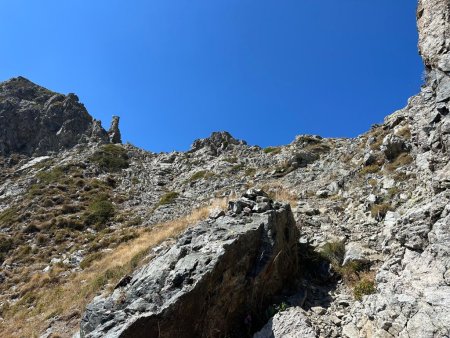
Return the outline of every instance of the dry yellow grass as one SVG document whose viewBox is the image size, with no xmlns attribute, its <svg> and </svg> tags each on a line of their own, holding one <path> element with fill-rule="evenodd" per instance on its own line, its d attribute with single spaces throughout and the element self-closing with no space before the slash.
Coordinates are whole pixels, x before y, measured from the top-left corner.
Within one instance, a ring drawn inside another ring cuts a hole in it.
<svg viewBox="0 0 450 338">
<path fill-rule="evenodd" d="M 262 188 L 273 200 L 286 202 L 288 203 L 293 207 L 295 206 L 298 201 L 299 198 L 298 198 L 297 194 L 291 192 L 281 185 L 279 184 L 269 183 L 263 186 L 262 187 Z"/>
<path fill-rule="evenodd" d="M 36 274 L 27 284 L 23 291 L 24 296 L 16 303 L 4 311 L 4 321 L 0 323 L 0 337 L 37 337 L 48 327 L 48 320 L 56 316 L 68 322 L 64 327 L 64 332 L 57 332 L 62 336 L 71 336 L 78 328 L 79 319 L 85 307 L 92 299 L 96 295 L 103 291 L 111 290 L 121 278 L 135 269 L 142 264 L 150 250 L 168 239 L 177 237 L 188 227 L 207 217 L 213 208 L 225 208 L 227 204 L 227 199 L 215 199 L 207 206 L 193 210 L 191 214 L 176 220 L 156 225 L 149 229 L 141 229 L 137 238 L 121 245 L 92 263 L 89 267 L 79 272 L 74 272 L 61 278 L 62 267 L 58 267 L 47 273 Z"/>
</svg>

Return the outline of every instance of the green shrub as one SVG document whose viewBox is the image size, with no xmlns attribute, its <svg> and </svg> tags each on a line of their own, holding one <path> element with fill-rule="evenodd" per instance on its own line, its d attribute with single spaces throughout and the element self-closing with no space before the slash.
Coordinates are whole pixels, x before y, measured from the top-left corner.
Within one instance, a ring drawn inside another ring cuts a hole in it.
<svg viewBox="0 0 450 338">
<path fill-rule="evenodd" d="M 78 230 L 80 231 L 84 229 L 84 223 L 80 220 L 75 218 L 57 217 L 55 221 L 55 226 L 59 228 L 65 228 L 74 230 Z"/>
<path fill-rule="evenodd" d="M 47 171 L 43 171 L 39 172 L 36 176 L 39 180 L 41 184 L 46 185 L 60 181 L 65 175 L 65 173 L 62 167 L 56 167 L 52 169 Z"/>
<path fill-rule="evenodd" d="M 210 171 L 206 170 L 202 170 L 195 173 L 188 179 L 188 182 L 191 182 L 196 181 L 202 179 L 206 179 L 210 178 L 214 176 L 214 173 Z"/>
<path fill-rule="evenodd" d="M 170 204 L 180 195 L 176 192 L 168 192 L 161 196 L 161 197 L 158 203 L 158 207 L 160 205 L 165 205 Z"/>
<path fill-rule="evenodd" d="M 107 200 L 107 196 L 101 196 L 92 202 L 88 209 L 88 212 L 85 218 L 86 223 L 90 225 L 102 225 L 108 221 L 108 220 L 114 216 L 115 210 L 114 206 L 111 201 Z"/>
<path fill-rule="evenodd" d="M 5 235 L 0 235 L 0 253 L 7 253 L 14 248 L 14 240 L 11 238 L 9 238 Z"/>
<path fill-rule="evenodd" d="M 263 152 L 267 154 L 279 154 L 281 152 L 281 148 L 279 147 L 268 147 L 264 149 L 263 148 Z"/>
<path fill-rule="evenodd" d="M 376 292 L 375 284 L 374 281 L 367 278 L 363 278 L 365 279 L 362 279 L 354 286 L 353 293 L 356 299 L 360 301 L 364 295 L 368 295 L 372 294 Z"/>
<path fill-rule="evenodd" d="M 117 172 L 121 170 L 129 167 L 129 159 L 126 150 L 121 146 L 112 144 L 108 144 L 103 146 L 92 155 L 91 160 L 99 166 L 103 171 L 110 172 Z"/>
<path fill-rule="evenodd" d="M 360 174 L 364 175 L 369 174 L 371 174 L 379 172 L 381 168 L 380 165 L 376 164 L 372 164 L 372 165 L 365 166 L 360 170 Z"/>
<path fill-rule="evenodd" d="M 256 173 L 256 169 L 254 168 L 247 168 L 245 171 L 245 176 L 254 176 Z"/>
<path fill-rule="evenodd" d="M 17 212 L 15 209 L 11 208 L 9 208 L 0 213 L 0 226 L 7 226 L 15 222 L 17 216 Z"/>
</svg>

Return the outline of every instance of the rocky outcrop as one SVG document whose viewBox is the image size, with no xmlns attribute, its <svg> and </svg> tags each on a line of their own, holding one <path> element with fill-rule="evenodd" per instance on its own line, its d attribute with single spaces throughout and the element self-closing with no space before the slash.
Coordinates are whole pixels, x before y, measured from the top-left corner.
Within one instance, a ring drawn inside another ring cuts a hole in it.
<svg viewBox="0 0 450 338">
<path fill-rule="evenodd" d="M 17 77 L 0 84 L 0 155 L 8 155 L 15 153 L 39 156 L 69 148 L 81 143 L 85 143 L 91 140 L 107 142 L 107 134 L 99 124 L 88 113 L 75 94 L 64 95 L 55 93 L 37 85 L 22 77 Z"/>
<path fill-rule="evenodd" d="M 191 147 L 191 152 L 202 150 L 213 156 L 216 156 L 231 148 L 236 145 L 246 145 L 245 141 L 235 139 L 231 134 L 225 131 L 219 132 L 213 132 L 210 137 L 203 139 L 198 139 L 194 141 Z"/>
<path fill-rule="evenodd" d="M 218 337 L 242 337 L 241 332 L 250 332 L 264 323 L 260 321 L 268 305 L 272 304 L 274 297 L 289 285 L 297 275 L 297 242 L 299 235 L 289 205 L 271 201 L 261 191 L 253 190 L 231 205 L 227 215 L 205 221 L 186 231 L 172 248 L 160 255 L 122 284 L 107 298 L 97 298 L 88 306 L 81 325 L 81 337 Z"/>
<path fill-rule="evenodd" d="M 122 143 L 120 130 L 119 127 L 119 123 L 120 117 L 118 116 L 113 116 L 110 128 L 108 132 L 109 140 L 112 144 Z"/>
<path fill-rule="evenodd" d="M 387 118 L 385 122 L 386 130 L 395 132 L 406 120 L 412 131 L 412 149 L 415 159 L 416 189 L 414 193 L 415 199 L 407 202 L 403 207 L 402 213 L 388 213 L 383 228 L 382 243 L 379 249 L 385 254 L 385 259 L 376 276 L 377 288 L 376 294 L 368 296 L 351 308 L 350 315 L 343 327 L 343 337 L 450 337 L 450 322 L 448 314 L 450 310 L 450 285 L 449 281 L 450 259 L 450 212 L 449 205 L 450 197 L 446 173 L 450 162 L 450 132 L 449 128 L 450 80 L 449 36 L 450 30 L 450 0 L 420 0 L 418 8 L 419 49 L 423 58 L 428 76 L 427 81 L 420 94 L 410 99 L 408 106 L 404 109 Z M 404 141 L 391 134 L 385 137 L 382 148 L 387 158 L 391 160 L 405 149 Z"/>
</svg>

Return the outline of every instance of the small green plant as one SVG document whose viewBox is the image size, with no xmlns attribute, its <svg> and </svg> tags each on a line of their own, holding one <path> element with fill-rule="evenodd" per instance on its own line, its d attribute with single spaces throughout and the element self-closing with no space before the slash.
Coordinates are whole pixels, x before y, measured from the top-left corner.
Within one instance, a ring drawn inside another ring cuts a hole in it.
<svg viewBox="0 0 450 338">
<path fill-rule="evenodd" d="M 355 285 L 353 289 L 354 298 L 360 301 L 364 295 L 368 295 L 372 294 L 376 292 L 375 283 L 372 279 L 367 278 L 363 278 Z"/>
<path fill-rule="evenodd" d="M 103 146 L 92 155 L 91 160 L 99 166 L 103 171 L 110 172 L 117 172 L 123 169 L 128 168 L 129 164 L 129 159 L 126 150 L 121 146 L 113 144 L 109 144 Z"/>
<path fill-rule="evenodd" d="M 231 172 L 233 173 L 236 173 L 240 171 L 245 168 L 245 164 L 244 163 L 240 163 L 235 165 L 231 168 Z"/>
<path fill-rule="evenodd" d="M 256 169 L 254 168 L 247 168 L 245 171 L 245 176 L 254 176 L 256 173 Z"/>
<path fill-rule="evenodd" d="M 360 170 L 360 174 L 363 175 L 371 174 L 379 172 L 381 168 L 380 165 L 376 164 L 370 164 L 372 165 L 365 166 Z"/>
<path fill-rule="evenodd" d="M 279 154 L 281 152 L 281 148 L 279 147 L 268 147 L 264 149 L 263 148 L 263 152 L 267 154 L 274 154 L 272 155 Z"/>
<path fill-rule="evenodd" d="M 17 216 L 16 210 L 12 208 L 9 208 L 0 213 L 0 227 L 5 226 L 7 226 L 15 221 Z"/>
<path fill-rule="evenodd" d="M 224 158 L 223 161 L 230 163 L 237 163 L 238 161 L 239 160 L 235 157 L 226 157 L 228 158 Z"/>
<path fill-rule="evenodd" d="M 204 170 L 194 173 L 188 180 L 188 182 L 192 182 L 197 181 L 201 179 L 208 179 L 214 176 L 214 173 L 210 171 Z"/>
<path fill-rule="evenodd" d="M 95 200 L 91 203 L 88 209 L 88 213 L 85 216 L 85 220 L 88 225 L 95 225 L 97 226 L 102 225 L 108 221 L 108 220 L 114 216 L 115 210 L 114 206 L 111 201 L 108 200 L 107 196 L 100 196 Z"/>
<path fill-rule="evenodd" d="M 172 204 L 179 195 L 177 192 L 175 192 L 171 191 L 166 193 L 162 196 L 161 197 L 158 203 L 158 206 L 163 205 Z"/>
<path fill-rule="evenodd" d="M 56 167 L 51 170 L 38 172 L 36 176 L 41 184 L 46 185 L 60 181 L 64 176 L 65 174 L 64 169 L 61 167 Z"/>
</svg>

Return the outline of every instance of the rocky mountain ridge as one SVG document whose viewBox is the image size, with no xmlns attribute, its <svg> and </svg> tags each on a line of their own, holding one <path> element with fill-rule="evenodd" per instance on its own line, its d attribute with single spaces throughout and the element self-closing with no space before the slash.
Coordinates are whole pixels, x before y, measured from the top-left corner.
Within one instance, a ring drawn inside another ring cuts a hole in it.
<svg viewBox="0 0 450 338">
<path fill-rule="evenodd" d="M 81 336 L 142 337 L 138 327 L 144 323 L 145 330 L 160 330 L 151 336 L 179 336 L 176 329 L 193 330 L 192 336 L 235 337 L 450 337 L 450 207 L 450 99 L 449 48 L 450 2 L 446 0 L 420 0 L 418 7 L 419 48 L 427 71 L 427 80 L 420 93 L 409 100 L 407 107 L 385 118 L 384 123 L 353 139 L 329 139 L 301 134 L 288 146 L 260 148 L 235 139 L 227 132 L 218 132 L 205 139 L 195 140 L 189 152 L 153 153 L 122 143 L 116 117 L 108 133 L 92 118 L 74 96 L 55 94 L 20 77 L 0 84 L 0 299 L 0 335 L 5 337 L 56 336 L 70 337 L 81 328 Z M 243 294 L 258 289 L 258 280 L 282 280 L 285 287 L 263 288 L 259 307 Z M 257 278 L 250 273 L 255 266 L 254 250 L 259 253 L 262 247 L 270 252 Z M 199 294 L 206 298 L 201 309 L 193 307 Z M 286 221 L 272 222 L 271 215 L 282 212 Z M 283 255 L 281 273 L 272 267 L 280 263 L 278 255 Z M 228 211 L 214 208 L 230 201 Z M 280 228 L 289 224 L 288 237 Z M 268 195 L 256 190 L 246 190 L 260 186 Z M 292 209 L 273 200 L 289 202 Z"/>
</svg>

